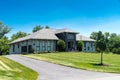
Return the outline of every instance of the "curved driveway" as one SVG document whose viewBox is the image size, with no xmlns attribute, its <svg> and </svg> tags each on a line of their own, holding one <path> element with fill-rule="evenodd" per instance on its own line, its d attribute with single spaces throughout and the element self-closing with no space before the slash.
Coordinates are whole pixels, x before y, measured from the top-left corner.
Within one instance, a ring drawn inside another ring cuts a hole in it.
<svg viewBox="0 0 120 80">
<path fill-rule="evenodd" d="M 76 69 L 68 67 L 55 64 L 43 61 L 41 61 L 25 57 L 18 55 L 6 55 L 8 56 L 4 56 L 15 61 L 34 70 L 37 72 L 38 72 L 39 75 L 38 80 L 120 80 L 120 75 L 118 74 L 105 73 L 97 72 L 88 71 L 86 70 Z"/>
</svg>

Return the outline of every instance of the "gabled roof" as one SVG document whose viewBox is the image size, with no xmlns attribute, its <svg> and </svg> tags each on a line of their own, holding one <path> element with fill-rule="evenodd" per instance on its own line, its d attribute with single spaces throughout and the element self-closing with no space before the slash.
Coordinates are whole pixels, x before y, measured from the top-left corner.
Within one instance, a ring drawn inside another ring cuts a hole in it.
<svg viewBox="0 0 120 80">
<path fill-rule="evenodd" d="M 67 32 L 72 33 L 77 33 L 75 34 L 79 33 L 70 29 L 64 28 L 66 29 L 58 29 L 56 30 L 56 34 L 61 33 Z"/>
<path fill-rule="evenodd" d="M 58 38 L 55 34 L 56 30 L 52 29 L 42 29 L 29 35 L 25 37 L 21 38 L 18 39 L 10 43 L 10 44 L 13 43 L 14 43 L 26 40 L 31 39 L 41 39 L 45 40 L 43 39 L 52 40 L 58 40 Z"/>
<path fill-rule="evenodd" d="M 86 41 L 94 41 L 92 42 L 96 41 L 92 39 L 84 36 L 82 35 L 78 35 L 77 33 L 76 38 L 76 40 L 79 41 L 79 40 Z"/>
</svg>

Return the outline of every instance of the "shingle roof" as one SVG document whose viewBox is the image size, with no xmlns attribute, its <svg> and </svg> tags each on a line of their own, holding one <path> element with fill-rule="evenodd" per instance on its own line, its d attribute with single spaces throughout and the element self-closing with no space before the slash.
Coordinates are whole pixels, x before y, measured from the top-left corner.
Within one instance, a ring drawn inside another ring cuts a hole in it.
<svg viewBox="0 0 120 80">
<path fill-rule="evenodd" d="M 56 30 L 56 34 L 66 32 L 73 33 L 77 33 L 75 34 L 79 33 L 70 29 L 64 28 L 66 29 L 58 29 Z"/>
<path fill-rule="evenodd" d="M 58 38 L 55 34 L 56 30 L 52 29 L 42 29 L 29 35 L 25 37 L 21 38 L 18 39 L 10 43 L 10 44 L 13 43 L 14 43 L 26 40 L 31 39 L 43 39 L 54 40 L 58 40 Z"/>
<path fill-rule="evenodd" d="M 77 34 L 76 36 L 76 40 L 79 41 L 79 40 L 86 41 L 94 41 L 92 42 L 96 41 L 92 39 L 84 36 L 82 35 Z"/>
<path fill-rule="evenodd" d="M 42 29 L 29 35 L 25 37 L 21 38 L 18 39 L 10 43 L 10 44 L 18 42 L 27 40 L 32 39 L 41 39 L 46 40 L 44 39 L 49 40 L 59 40 L 59 39 L 55 34 L 66 32 L 73 33 L 77 33 L 75 34 L 79 33 L 72 30 L 68 29 Z M 85 37 L 81 35 L 76 35 L 76 39 L 78 40 L 91 41 L 95 41 L 95 40 Z"/>
</svg>

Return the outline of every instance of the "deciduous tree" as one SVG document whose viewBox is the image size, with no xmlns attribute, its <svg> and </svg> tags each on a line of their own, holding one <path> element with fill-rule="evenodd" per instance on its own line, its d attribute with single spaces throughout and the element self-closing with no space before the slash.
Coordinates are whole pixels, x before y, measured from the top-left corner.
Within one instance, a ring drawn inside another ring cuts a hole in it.
<svg viewBox="0 0 120 80">
<path fill-rule="evenodd" d="M 6 34 L 10 32 L 11 28 L 10 28 L 2 23 L 1 21 L 0 23 L 0 38 L 4 37 L 5 35 Z"/>
<path fill-rule="evenodd" d="M 32 32 L 35 32 L 43 28 L 43 27 L 40 26 L 42 25 L 37 25 L 37 26 L 33 28 Z"/>
<path fill-rule="evenodd" d="M 17 33 L 12 35 L 11 37 L 11 41 L 16 40 L 16 39 L 24 37 L 28 35 L 26 32 L 22 32 L 21 31 L 17 32 Z"/>
</svg>

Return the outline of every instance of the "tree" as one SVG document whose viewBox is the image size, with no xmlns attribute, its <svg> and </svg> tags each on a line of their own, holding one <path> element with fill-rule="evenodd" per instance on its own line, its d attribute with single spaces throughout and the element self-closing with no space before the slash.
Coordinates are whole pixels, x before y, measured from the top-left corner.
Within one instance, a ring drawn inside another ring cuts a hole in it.
<svg viewBox="0 0 120 80">
<path fill-rule="evenodd" d="M 78 50 L 81 51 L 82 51 L 83 43 L 83 41 L 78 41 L 77 46 Z"/>
<path fill-rule="evenodd" d="M 10 32 L 11 28 L 10 28 L 2 23 L 1 21 L 0 23 L 0 55 L 4 54 L 8 54 L 9 50 L 9 46 L 8 45 L 9 41 L 7 37 L 4 35 Z"/>
<path fill-rule="evenodd" d="M 44 27 L 47 29 L 51 28 L 47 25 L 47 26 Z"/>
<path fill-rule="evenodd" d="M 0 23 L 0 38 L 4 37 L 5 35 L 6 34 L 10 32 L 11 28 L 10 28 L 2 23 L 1 21 Z"/>
<path fill-rule="evenodd" d="M 116 49 L 120 47 L 120 36 L 114 33 L 113 32 L 110 36 L 108 44 L 108 46 L 111 52 L 112 52 L 115 47 Z"/>
<path fill-rule="evenodd" d="M 90 38 L 93 38 L 91 39 L 97 40 L 98 32 L 92 32 Z"/>
<path fill-rule="evenodd" d="M 5 38 L 1 38 L 0 41 L 0 55 L 7 54 L 9 53 L 9 44 L 8 46 L 9 41 L 7 37 L 3 37 Z"/>
<path fill-rule="evenodd" d="M 11 37 L 11 41 L 13 41 L 19 38 L 21 38 L 27 36 L 28 34 L 24 32 L 18 31 L 20 32 L 16 32 L 18 33 L 12 35 Z"/>
<path fill-rule="evenodd" d="M 104 34 L 100 31 L 98 32 L 94 32 L 91 34 L 91 38 L 94 38 L 96 41 L 96 43 L 95 43 L 97 51 L 101 53 L 101 57 L 100 64 L 103 65 L 103 53 L 106 49 L 106 44 L 108 37 L 108 33 L 106 33 L 105 37 Z"/>
<path fill-rule="evenodd" d="M 58 51 L 62 52 L 60 51 L 65 51 L 66 44 L 65 43 L 63 40 L 59 40 L 57 43 L 57 44 Z"/>
<path fill-rule="evenodd" d="M 104 39 L 100 39 L 97 44 L 101 54 L 101 59 L 100 64 L 103 65 L 103 53 L 106 49 L 106 44 Z"/>
<path fill-rule="evenodd" d="M 38 26 L 34 27 L 32 32 L 35 32 L 43 28 L 43 27 L 40 26 L 42 25 L 36 25 Z"/>
<path fill-rule="evenodd" d="M 115 33 L 111 33 L 110 38 L 118 37 L 117 36 L 117 34 Z"/>
<path fill-rule="evenodd" d="M 109 45 L 109 39 L 110 35 L 109 32 L 105 32 L 104 35 L 105 42 L 106 46 L 106 48 L 105 52 L 109 52 L 109 47 L 108 49 Z"/>
</svg>

